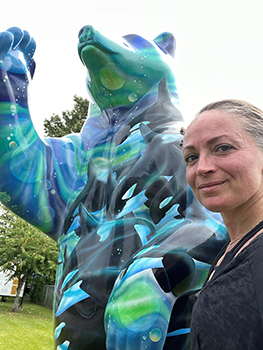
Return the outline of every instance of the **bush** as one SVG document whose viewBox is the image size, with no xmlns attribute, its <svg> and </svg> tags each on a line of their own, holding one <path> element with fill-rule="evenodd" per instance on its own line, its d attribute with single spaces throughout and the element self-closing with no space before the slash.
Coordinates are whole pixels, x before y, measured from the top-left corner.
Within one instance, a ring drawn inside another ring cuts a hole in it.
<svg viewBox="0 0 263 350">
<path fill-rule="evenodd" d="M 46 294 L 46 290 L 45 286 L 47 285 L 51 285 L 53 281 L 49 281 L 51 280 L 45 276 L 40 276 L 38 275 L 34 277 L 32 284 L 32 288 L 30 294 L 31 301 L 34 302 L 39 305 L 43 305 L 44 307 L 45 298 Z"/>
</svg>

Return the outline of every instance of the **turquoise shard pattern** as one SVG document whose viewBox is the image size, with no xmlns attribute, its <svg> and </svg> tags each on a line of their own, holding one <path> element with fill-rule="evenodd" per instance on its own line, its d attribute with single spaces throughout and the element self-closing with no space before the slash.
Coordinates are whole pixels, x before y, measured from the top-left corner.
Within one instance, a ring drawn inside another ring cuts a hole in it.
<svg viewBox="0 0 263 350">
<path fill-rule="evenodd" d="M 87 88 L 91 100 L 89 114 L 80 133 L 68 135 L 62 138 L 40 138 L 35 131 L 29 111 L 27 90 L 35 69 L 34 55 L 36 44 L 28 32 L 14 27 L 0 34 L 0 200 L 15 213 L 50 236 L 58 242 L 59 250 L 54 307 L 54 329 L 55 350 L 104 350 L 173 349 L 184 350 L 189 348 L 189 331 L 192 306 L 206 276 L 211 262 L 227 238 L 227 233 L 221 223 L 221 218 L 204 210 L 200 205 L 187 185 L 181 149 L 183 118 L 178 108 L 179 104 L 176 82 L 172 67 L 175 48 L 175 39 L 171 33 L 162 33 L 151 42 L 138 35 L 123 36 L 123 46 L 113 42 L 89 25 L 80 30 L 78 49 L 80 59 L 87 69 Z"/>
</svg>

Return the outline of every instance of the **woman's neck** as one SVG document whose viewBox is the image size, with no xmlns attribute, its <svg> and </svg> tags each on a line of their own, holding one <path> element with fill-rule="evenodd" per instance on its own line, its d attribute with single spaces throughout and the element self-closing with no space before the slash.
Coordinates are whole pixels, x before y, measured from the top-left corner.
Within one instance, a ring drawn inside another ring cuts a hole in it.
<svg viewBox="0 0 263 350">
<path fill-rule="evenodd" d="M 246 211 L 245 213 L 241 211 L 236 213 L 222 213 L 222 217 L 226 227 L 230 236 L 230 240 L 232 241 L 244 235 L 248 232 L 254 227 L 261 221 L 263 220 L 263 206 L 261 206 L 260 210 Z"/>
</svg>

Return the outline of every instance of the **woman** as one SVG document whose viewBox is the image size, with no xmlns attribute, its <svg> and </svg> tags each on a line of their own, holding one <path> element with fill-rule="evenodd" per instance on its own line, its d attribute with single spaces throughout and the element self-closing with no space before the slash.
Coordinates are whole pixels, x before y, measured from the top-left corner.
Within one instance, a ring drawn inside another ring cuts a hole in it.
<svg viewBox="0 0 263 350">
<path fill-rule="evenodd" d="M 229 233 L 230 240 L 220 253 L 212 266 L 206 281 L 199 295 L 193 311 L 191 330 L 192 349 L 211 350 L 242 350 L 263 349 L 263 214 L 263 112 L 257 108 L 243 101 L 225 100 L 208 105 L 201 110 L 185 132 L 183 143 L 183 152 L 186 165 L 186 172 L 187 180 L 200 202 L 210 211 L 220 212 Z"/>
</svg>

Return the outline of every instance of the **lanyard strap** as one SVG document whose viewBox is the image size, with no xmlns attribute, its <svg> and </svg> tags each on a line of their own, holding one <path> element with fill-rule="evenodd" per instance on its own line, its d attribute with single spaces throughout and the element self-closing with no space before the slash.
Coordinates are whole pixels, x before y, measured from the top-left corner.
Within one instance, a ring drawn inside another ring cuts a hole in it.
<svg viewBox="0 0 263 350">
<path fill-rule="evenodd" d="M 211 279 L 211 280 L 218 276 L 220 273 L 230 261 L 234 258 L 237 253 L 246 242 L 248 241 L 255 235 L 263 228 L 263 221 L 262 221 L 258 224 L 247 233 L 234 247 L 234 248 L 227 253 L 226 254 L 221 263 L 219 266 L 215 266 L 220 257 L 226 249 L 229 244 L 229 242 L 226 243 L 220 252 L 212 265 L 210 270 L 208 274 L 207 280 L 204 282 L 206 283 L 212 271 L 214 270 L 214 273 Z"/>
</svg>

